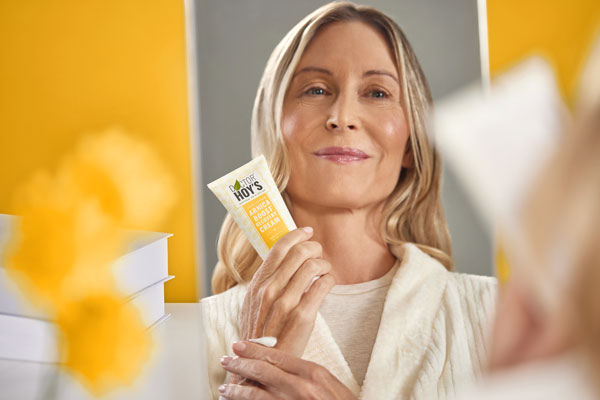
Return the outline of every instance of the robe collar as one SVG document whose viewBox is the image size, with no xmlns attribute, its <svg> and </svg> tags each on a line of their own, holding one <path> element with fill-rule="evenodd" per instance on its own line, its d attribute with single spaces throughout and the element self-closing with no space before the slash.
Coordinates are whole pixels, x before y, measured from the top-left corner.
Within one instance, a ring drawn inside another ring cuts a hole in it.
<svg viewBox="0 0 600 400">
<path fill-rule="evenodd" d="M 318 312 L 314 328 L 302 358 L 323 365 L 357 396 L 367 399 L 381 398 L 383 392 L 386 398 L 406 398 L 411 391 L 431 340 L 433 322 L 438 312 L 450 274 L 439 262 L 423 252 L 413 243 L 390 248 L 397 259 L 395 266 L 396 271 L 385 299 L 381 320 L 362 388 L 358 384 L 352 372 L 323 317 Z M 386 387 L 381 387 L 382 383 L 386 383 Z"/>
</svg>

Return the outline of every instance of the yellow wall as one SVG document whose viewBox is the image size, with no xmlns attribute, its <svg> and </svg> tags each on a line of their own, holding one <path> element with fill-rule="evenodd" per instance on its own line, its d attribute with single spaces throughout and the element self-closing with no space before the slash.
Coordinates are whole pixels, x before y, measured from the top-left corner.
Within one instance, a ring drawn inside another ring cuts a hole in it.
<svg viewBox="0 0 600 400">
<path fill-rule="evenodd" d="M 169 219 L 158 229 L 176 234 L 170 241 L 169 272 L 177 277 L 166 284 L 166 300 L 172 302 L 191 302 L 196 300 L 196 285 L 191 177 L 190 144 L 188 120 L 184 17 L 183 0 L 53 0 L 32 0 L 22 1 L 0 0 L 0 213 L 11 213 L 11 192 L 37 168 L 52 168 L 62 156 L 73 148 L 80 134 L 118 125 L 154 146 L 171 170 L 178 187 L 179 201 Z"/>
<path fill-rule="evenodd" d="M 532 54 L 542 54 L 553 65 L 561 91 L 566 100 L 571 103 L 577 87 L 578 77 L 596 34 L 600 34 L 600 0 L 487 0 L 490 67 L 492 76 L 501 72 L 515 63 Z"/>
<path fill-rule="evenodd" d="M 487 0 L 490 70 L 492 77 L 532 54 L 541 54 L 553 65 L 561 93 L 567 103 L 572 105 L 576 95 L 579 76 L 593 43 L 600 31 L 600 0 L 544 0 Z M 506 281 L 510 274 L 507 260 L 503 252 L 499 250 L 496 262 L 498 278 L 502 281 Z"/>
</svg>

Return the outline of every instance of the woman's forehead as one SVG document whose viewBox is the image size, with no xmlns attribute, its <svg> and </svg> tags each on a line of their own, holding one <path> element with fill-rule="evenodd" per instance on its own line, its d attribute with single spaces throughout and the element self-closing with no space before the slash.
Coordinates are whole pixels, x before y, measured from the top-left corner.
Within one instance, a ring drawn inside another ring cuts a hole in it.
<svg viewBox="0 0 600 400">
<path fill-rule="evenodd" d="M 327 24 L 316 33 L 302 55 L 296 69 L 298 71 L 307 67 L 318 67 L 333 69 L 343 66 L 354 66 L 369 70 L 377 70 L 386 69 L 396 73 L 395 57 L 383 35 L 373 27 L 362 21 L 344 21 Z"/>
</svg>

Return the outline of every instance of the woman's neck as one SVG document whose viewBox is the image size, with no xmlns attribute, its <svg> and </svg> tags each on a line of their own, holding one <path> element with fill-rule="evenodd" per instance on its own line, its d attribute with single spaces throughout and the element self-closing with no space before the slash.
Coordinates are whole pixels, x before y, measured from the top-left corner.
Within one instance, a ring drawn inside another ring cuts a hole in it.
<svg viewBox="0 0 600 400">
<path fill-rule="evenodd" d="M 395 262 L 395 258 L 381 237 L 379 226 L 381 215 L 382 204 L 373 207 L 360 209 L 336 209 L 317 206 L 310 204 L 299 204 L 293 201 L 292 214 L 298 227 L 310 226 L 314 228 L 313 240 L 319 242 L 323 248 L 323 258 L 330 262 L 332 266 L 332 273 L 337 285 L 352 284 L 373 280 L 382 276 L 391 269 Z"/>
</svg>

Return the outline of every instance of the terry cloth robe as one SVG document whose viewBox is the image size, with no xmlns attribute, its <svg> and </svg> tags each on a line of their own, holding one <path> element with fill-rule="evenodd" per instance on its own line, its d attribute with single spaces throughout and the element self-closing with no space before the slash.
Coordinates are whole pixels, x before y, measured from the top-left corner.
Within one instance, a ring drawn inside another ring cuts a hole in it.
<svg viewBox="0 0 600 400">
<path fill-rule="evenodd" d="M 400 264 L 390 285 L 385 301 L 379 328 L 362 388 L 358 384 L 322 316 L 318 313 L 314 328 L 302 358 L 323 365 L 359 398 L 372 400 L 383 399 L 419 399 L 428 400 L 453 398 L 456 392 L 473 382 L 478 377 L 486 355 L 486 341 L 495 306 L 497 284 L 494 278 L 449 272 L 437 261 L 411 243 L 391 249 Z M 226 374 L 220 365 L 221 355 L 232 355 L 231 344 L 240 339 L 240 327 L 238 315 L 242 307 L 247 285 L 237 285 L 226 292 L 201 300 L 202 321 L 205 329 L 208 378 L 213 398 L 218 399 L 218 386 L 226 380 Z"/>
</svg>

